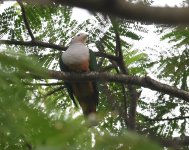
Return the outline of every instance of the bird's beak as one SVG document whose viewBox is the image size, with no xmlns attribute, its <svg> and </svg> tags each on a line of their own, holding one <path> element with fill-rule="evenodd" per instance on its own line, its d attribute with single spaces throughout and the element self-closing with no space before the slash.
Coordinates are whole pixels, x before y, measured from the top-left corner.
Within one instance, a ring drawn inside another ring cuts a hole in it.
<svg viewBox="0 0 189 150">
<path fill-rule="evenodd" d="M 84 37 L 84 42 L 87 43 L 88 39 L 88 34 L 85 34 Z"/>
</svg>

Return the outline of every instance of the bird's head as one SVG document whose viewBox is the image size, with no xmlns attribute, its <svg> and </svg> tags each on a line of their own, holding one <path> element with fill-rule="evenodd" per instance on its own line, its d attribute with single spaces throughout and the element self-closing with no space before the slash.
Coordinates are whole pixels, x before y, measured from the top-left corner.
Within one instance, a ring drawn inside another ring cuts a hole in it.
<svg viewBox="0 0 189 150">
<path fill-rule="evenodd" d="M 76 36 L 71 40 L 71 44 L 76 43 L 81 43 L 85 44 L 87 40 L 87 37 L 88 35 L 84 33 L 81 33 Z"/>
</svg>

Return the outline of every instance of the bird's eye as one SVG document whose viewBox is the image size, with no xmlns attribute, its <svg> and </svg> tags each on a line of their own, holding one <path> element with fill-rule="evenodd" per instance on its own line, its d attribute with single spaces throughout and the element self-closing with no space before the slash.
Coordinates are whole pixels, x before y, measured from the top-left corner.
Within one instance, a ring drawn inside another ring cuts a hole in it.
<svg viewBox="0 0 189 150">
<path fill-rule="evenodd" d="M 80 34 L 76 35 L 79 36 L 80 36 Z"/>
</svg>

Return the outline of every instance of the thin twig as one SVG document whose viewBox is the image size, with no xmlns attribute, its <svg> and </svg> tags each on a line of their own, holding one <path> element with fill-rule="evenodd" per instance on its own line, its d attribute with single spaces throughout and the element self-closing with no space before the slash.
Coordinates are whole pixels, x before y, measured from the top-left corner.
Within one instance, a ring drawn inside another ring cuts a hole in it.
<svg viewBox="0 0 189 150">
<path fill-rule="evenodd" d="M 17 1 L 21 8 L 23 18 L 25 26 L 33 42 L 34 40 L 35 42 L 35 38 L 32 32 L 27 18 L 25 9 L 24 8 L 24 4 L 23 6 L 22 0 L 17 0 Z"/>
<path fill-rule="evenodd" d="M 61 82 L 49 83 L 28 83 L 24 82 L 25 85 L 38 86 L 52 86 L 63 85 L 65 83 Z"/>
<path fill-rule="evenodd" d="M 109 65 L 105 67 L 103 67 L 98 69 L 97 71 L 102 72 L 106 72 L 115 68 L 115 66 L 113 65 Z"/>
<path fill-rule="evenodd" d="M 61 86 L 57 88 L 56 88 L 49 92 L 45 94 L 45 97 L 52 95 L 57 92 L 65 88 L 65 86 Z"/>
<path fill-rule="evenodd" d="M 166 119 L 159 118 L 149 119 L 145 119 L 145 121 L 169 121 L 180 120 L 189 119 L 189 116 L 179 116 L 181 117 L 169 118 L 164 118 Z"/>
<path fill-rule="evenodd" d="M 114 56 L 113 55 L 101 52 L 95 52 L 95 54 L 96 56 L 105 58 L 110 59 L 116 61 L 118 60 L 118 57 Z"/>
<path fill-rule="evenodd" d="M 127 111 L 128 107 L 127 96 L 126 91 L 125 87 L 126 89 L 125 84 L 121 84 L 123 93 L 123 105 L 125 109 L 124 110 L 124 120 L 126 125 L 128 125 L 128 112 Z"/>
<path fill-rule="evenodd" d="M 40 41 L 24 41 L 10 40 L 0 40 L 0 44 L 14 45 L 29 46 L 36 46 L 40 47 L 49 48 L 55 49 L 60 51 L 64 51 L 68 48 L 67 47 L 63 47 L 58 45 L 44 42 Z"/>
</svg>

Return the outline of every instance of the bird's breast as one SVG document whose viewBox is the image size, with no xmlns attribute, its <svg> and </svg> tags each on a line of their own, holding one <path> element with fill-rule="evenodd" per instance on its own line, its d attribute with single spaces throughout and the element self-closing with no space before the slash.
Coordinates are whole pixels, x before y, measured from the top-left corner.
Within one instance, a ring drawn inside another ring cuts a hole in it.
<svg viewBox="0 0 189 150">
<path fill-rule="evenodd" d="M 76 64 L 84 62 L 87 60 L 89 60 L 89 51 L 87 47 L 83 44 L 75 43 L 77 44 L 74 44 L 70 45 L 68 49 L 62 54 L 62 59 L 65 64 L 68 65 Z"/>
<path fill-rule="evenodd" d="M 85 72 L 89 71 L 89 60 L 85 60 L 87 61 L 83 61 L 82 63 L 72 64 L 68 65 L 69 70 L 71 71 L 80 73 L 81 72 Z"/>
</svg>

